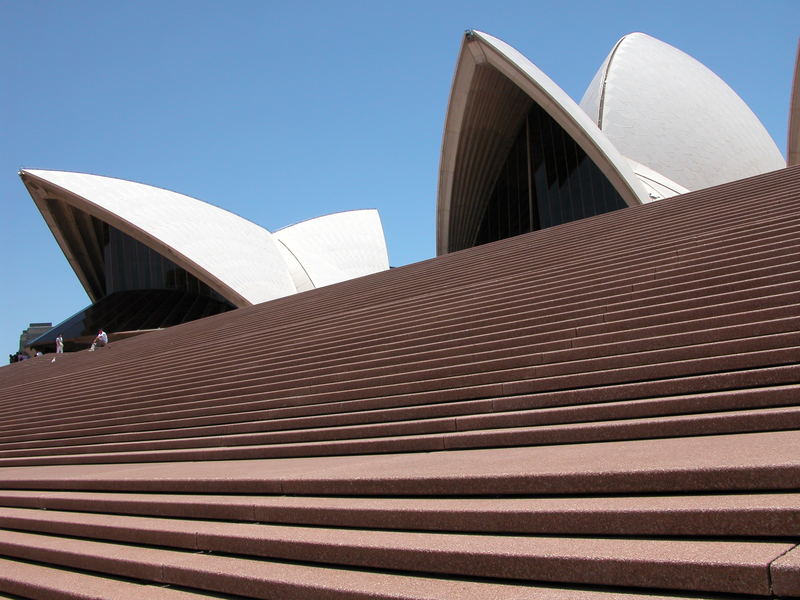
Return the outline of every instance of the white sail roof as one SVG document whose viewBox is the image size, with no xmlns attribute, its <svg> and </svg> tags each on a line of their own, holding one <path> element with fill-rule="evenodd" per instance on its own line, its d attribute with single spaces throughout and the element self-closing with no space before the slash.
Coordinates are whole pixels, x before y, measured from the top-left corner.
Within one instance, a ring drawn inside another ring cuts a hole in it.
<svg viewBox="0 0 800 600">
<path fill-rule="evenodd" d="M 311 219 L 276 231 L 273 235 L 294 257 L 313 287 L 319 287 L 389 269 L 388 258 L 383 231 L 378 213 L 375 209 L 340 212 Z"/>
<path fill-rule="evenodd" d="M 294 293 L 296 288 L 274 239 L 269 231 L 232 213 L 202 201 L 171 191 L 144 184 L 108 177 L 79 173 L 26 169 L 20 173 L 82 283 L 84 266 L 79 257 L 80 252 L 60 231 L 65 224 L 49 215 L 47 199 L 54 197 L 113 226 L 172 260 L 238 306 L 253 304 Z"/>
<path fill-rule="evenodd" d="M 623 155 L 650 168 L 689 190 L 695 190 L 785 167 L 783 156 L 762 124 L 740 97 L 712 71 L 684 52 L 643 33 L 633 33 L 623 37 L 607 56 L 584 95 L 580 105 Z"/>
<path fill-rule="evenodd" d="M 514 133 L 521 104 L 516 97 L 524 95 L 544 109 L 592 160 L 628 205 L 637 205 L 649 201 L 646 189 L 634 173 L 629 163 L 586 113 L 552 80 L 521 53 L 501 40 L 480 31 L 469 31 L 463 43 L 451 91 L 443 137 L 437 205 L 437 253 L 447 253 L 453 236 L 473 225 L 475 210 L 458 204 L 476 203 L 491 183 L 488 179 L 493 170 L 487 166 L 500 155 L 507 138 Z M 481 78 L 479 67 L 487 64 L 507 79 L 515 89 L 498 88 L 505 83 L 499 80 L 489 81 Z M 482 92 L 482 110 L 467 111 L 470 98 Z M 471 179 L 466 190 L 453 191 L 467 181 Z"/>
<path fill-rule="evenodd" d="M 101 249 L 89 247 L 98 243 L 85 228 L 81 231 L 56 204 L 64 204 L 109 224 L 168 258 L 237 306 L 245 306 L 388 269 L 388 255 L 380 219 L 376 210 L 354 210 L 314 218 L 280 230 L 274 234 L 262 227 L 217 206 L 171 191 L 144 184 L 102 176 L 71 172 L 25 169 L 20 175 L 70 263 L 92 299 L 96 302 L 99 294 L 91 272 L 102 268 L 102 259 L 90 259 L 89 254 L 101 255 Z"/>
</svg>

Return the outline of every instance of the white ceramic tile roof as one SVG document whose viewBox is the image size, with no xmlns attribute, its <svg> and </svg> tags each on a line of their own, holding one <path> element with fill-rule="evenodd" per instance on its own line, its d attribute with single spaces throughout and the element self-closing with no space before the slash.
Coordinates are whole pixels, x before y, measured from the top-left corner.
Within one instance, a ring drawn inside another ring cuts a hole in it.
<svg viewBox="0 0 800 600">
<path fill-rule="evenodd" d="M 388 269 L 388 256 L 381 222 L 377 211 L 373 209 L 340 212 L 315 218 L 276 231 L 273 235 L 295 257 L 314 286 L 319 287 Z"/>
<path fill-rule="evenodd" d="M 778 148 L 759 120 L 737 94 L 712 71 L 682 51 L 643 33 L 633 33 L 622 38 L 604 61 L 582 99 L 581 106 L 623 155 L 647 166 L 691 191 L 781 168 L 786 164 Z"/>
</svg>

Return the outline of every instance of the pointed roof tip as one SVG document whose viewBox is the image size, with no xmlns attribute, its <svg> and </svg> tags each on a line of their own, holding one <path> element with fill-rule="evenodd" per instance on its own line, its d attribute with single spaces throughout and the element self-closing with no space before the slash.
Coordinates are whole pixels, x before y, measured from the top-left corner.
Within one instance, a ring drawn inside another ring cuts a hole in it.
<svg viewBox="0 0 800 600">
<path fill-rule="evenodd" d="M 651 35 L 644 32 L 638 31 L 634 31 L 621 36 L 620 40 L 633 37 L 642 37 L 651 39 L 661 41 L 661 40 Z"/>
<path fill-rule="evenodd" d="M 40 179 L 47 180 L 49 175 L 54 174 L 81 175 L 89 175 L 91 174 L 70 171 L 49 169 L 29 168 L 20 168 L 18 174 L 21 176 L 26 175 Z"/>
<path fill-rule="evenodd" d="M 635 31 L 624 35 L 619 39 L 614 47 L 618 46 L 624 42 L 628 41 L 632 43 L 653 42 L 679 51 L 684 54 L 686 53 L 672 45 L 654 36 L 644 32 L 639 31 Z"/>
<path fill-rule="evenodd" d="M 490 38 L 495 39 L 491 35 L 479 30 L 470 28 L 470 29 L 465 30 L 464 35 L 466 40 L 470 41 L 478 39 L 482 37 L 485 38 Z"/>
</svg>

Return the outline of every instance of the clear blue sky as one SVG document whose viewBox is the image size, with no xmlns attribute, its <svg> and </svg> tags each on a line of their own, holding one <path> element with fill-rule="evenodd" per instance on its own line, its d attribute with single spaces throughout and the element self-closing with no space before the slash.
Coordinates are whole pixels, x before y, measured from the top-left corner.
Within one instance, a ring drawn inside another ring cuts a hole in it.
<svg viewBox="0 0 800 600">
<path fill-rule="evenodd" d="M 391 264 L 398 267 L 435 255 L 435 200 L 442 129 L 454 67 L 464 30 L 472 28 L 488 32 L 519 49 L 577 101 L 613 44 L 626 33 L 640 30 L 688 52 L 722 77 L 758 115 L 784 154 L 791 80 L 800 27 L 800 1 L 568 1 L 352 1 L 64 0 L 0 0 L 0 186 L 4 251 L 0 320 L 0 365 L 17 348 L 20 332 L 32 321 L 60 322 L 90 302 L 16 174 L 20 167 L 88 172 L 138 181 L 174 190 L 215 204 L 272 230 L 312 217 L 346 209 L 378 208 L 387 238 Z"/>
</svg>

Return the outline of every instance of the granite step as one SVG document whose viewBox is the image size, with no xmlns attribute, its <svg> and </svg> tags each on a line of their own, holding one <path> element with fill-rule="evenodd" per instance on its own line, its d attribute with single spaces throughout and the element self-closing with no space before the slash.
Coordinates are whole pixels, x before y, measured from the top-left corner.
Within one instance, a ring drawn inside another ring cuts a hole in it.
<svg viewBox="0 0 800 600">
<path fill-rule="evenodd" d="M 181 494 L 150 494 L 13 490 L 0 490 L 0 507 L 124 515 L 351 528 L 479 533 L 630 536 L 755 537 L 797 538 L 800 534 L 800 493 L 704 494 L 681 495 L 455 498 L 347 497 L 313 496 L 268 496 Z"/>
<path fill-rule="evenodd" d="M 766 368 L 634 383 L 612 384 L 607 386 L 545 392 L 504 397 L 499 395 L 476 400 L 458 400 L 463 394 L 463 390 L 451 390 L 446 394 L 416 394 L 389 398 L 383 398 L 239 412 L 145 423 L 98 427 L 81 431 L 85 436 L 94 435 L 97 441 L 111 441 L 115 439 L 134 439 L 143 435 L 156 439 L 177 436 L 180 431 L 203 433 L 218 433 L 220 427 L 229 432 L 261 431 L 270 426 L 276 429 L 292 429 L 297 422 L 306 423 L 305 418 L 322 416 L 328 419 L 327 424 L 347 424 L 361 418 L 375 422 L 386 420 L 418 417 L 422 415 L 434 417 L 561 407 L 629 400 L 644 400 L 670 396 L 670 402 L 684 403 L 690 407 L 693 398 L 698 396 L 711 407 L 718 406 L 717 397 L 727 398 L 727 393 L 747 392 L 746 388 L 754 389 L 792 384 L 800 380 L 800 364 Z"/>
<path fill-rule="evenodd" d="M 556 445 L 436 452 L 189 462 L 23 466 L 0 469 L 0 489 L 74 491 L 255 494 L 371 496 L 449 496 L 643 494 L 790 491 L 800 490 L 800 430 Z"/>
<path fill-rule="evenodd" d="M 665 324 L 666 316 L 653 316 L 640 317 L 627 321 L 613 321 L 592 326 L 578 327 L 578 335 L 596 336 L 616 334 L 625 332 L 623 337 L 630 338 L 631 334 L 629 327 L 638 326 L 644 328 L 652 328 Z M 773 298 L 766 301 L 748 301 L 732 304 L 742 320 L 746 320 L 750 314 L 747 309 L 753 309 L 772 310 L 763 305 L 773 303 L 779 305 L 772 309 L 773 314 L 781 310 L 781 306 L 785 304 L 793 298 L 795 294 L 786 294 L 777 298 Z M 246 386 L 246 380 L 243 389 L 252 394 L 259 394 L 261 398 L 266 398 L 287 395 L 292 395 L 291 381 L 299 381 L 289 379 L 275 385 L 263 383 L 257 386 Z M 344 386 L 352 388 L 357 388 L 364 385 L 364 381 L 357 378 L 351 369 L 348 373 L 351 380 L 346 382 L 338 382 L 326 385 L 320 384 L 315 387 L 309 384 L 308 380 L 301 380 L 304 384 L 300 390 L 306 393 L 323 393 L 329 391 L 338 391 Z M 714 311 L 719 307 L 705 307 L 685 310 L 672 316 L 675 318 L 688 319 L 720 318 Z M 406 375 L 400 375 L 400 382 L 404 377 L 418 378 L 418 372 L 428 366 L 438 364 L 451 365 L 445 358 L 426 362 L 419 365 L 411 364 Z M 191 397 L 194 407 L 206 395 L 209 405 L 214 405 L 218 394 L 212 390 L 200 393 L 194 392 Z M 168 392 L 164 391 L 153 395 L 151 399 L 147 397 L 141 401 L 145 403 L 140 412 L 149 413 L 154 402 L 168 396 Z M 469 372 L 484 366 L 489 372 L 493 368 L 491 363 L 479 362 L 474 364 L 462 365 L 457 368 Z M 45 421 L 49 410 L 40 410 L 35 414 L 39 424 Z M 17 429 L 19 425 L 16 421 L 9 419 L 2 429 Z M 96 413 L 103 404 L 92 403 L 91 408 L 87 407 L 84 411 Z M 72 411 L 73 415 L 67 418 L 74 420 L 79 420 L 85 417 L 79 411 Z M 796 312 L 797 304 L 789 306 L 783 314 L 789 314 Z M 518 352 L 518 356 L 514 359 L 523 363 L 530 360 Z M 236 389 L 229 386 L 225 389 L 226 395 L 235 395 Z M 580 352 L 575 350 L 566 350 L 559 356 L 568 356 L 570 352 Z M 57 409 L 58 414 L 63 415 L 64 407 L 70 405 L 66 404 Z M 506 366 L 507 359 L 500 359 L 499 366 Z M 124 398 L 107 402 L 113 404 L 123 402 Z M 445 371 L 452 371 L 457 367 L 445 366 Z M 608 346 L 608 352 L 615 352 L 615 346 Z M 381 381 L 387 381 L 378 370 L 378 376 Z M 124 410 L 128 414 L 135 410 L 129 407 Z M 594 337 L 593 341 L 603 341 L 602 337 Z M 736 318 L 731 315 L 728 321 L 736 322 Z M 89 402 L 94 398 L 90 397 L 83 402 Z"/>
<path fill-rule="evenodd" d="M 606 420 L 616 414 L 619 418 L 658 414 L 682 414 L 792 404 L 796 401 L 797 387 L 790 385 L 780 386 L 780 382 L 793 383 L 800 378 L 800 365 L 753 373 L 748 381 L 743 373 L 737 374 L 734 386 L 739 387 L 746 385 L 756 386 L 769 382 L 768 387 L 755 387 L 748 389 L 730 389 L 694 394 L 675 394 L 676 382 L 671 382 L 665 389 L 675 395 L 637 398 L 605 396 L 599 397 L 598 390 L 590 394 L 574 394 L 571 402 L 562 391 L 558 401 L 529 395 L 526 400 L 516 397 L 495 398 L 402 406 L 387 406 L 377 398 L 372 409 L 361 405 L 357 411 L 341 405 L 323 406 L 316 412 L 310 405 L 301 417 L 300 412 L 276 409 L 259 414 L 238 415 L 238 421 L 222 414 L 217 425 L 205 424 L 152 422 L 133 427 L 108 428 L 102 433 L 87 429 L 46 436 L 36 435 L 32 441 L 8 442 L 0 445 L 0 456 L 8 457 L 23 453 L 31 456 L 42 453 L 37 448 L 68 448 L 65 452 L 77 452 L 79 446 L 86 448 L 91 444 L 151 441 L 151 448 L 159 447 L 157 440 L 176 440 L 187 437 L 232 435 L 395 422 L 453 417 L 458 430 L 487 427 L 496 427 L 507 421 L 513 426 L 574 421 Z"/>
<path fill-rule="evenodd" d="M 521 585 L 517 582 L 471 580 L 453 577 L 416 576 L 406 573 L 335 568 L 287 562 L 151 548 L 144 548 L 15 532 L 4 532 L 0 544 L 4 554 L 12 556 L 15 563 L 46 552 L 49 561 L 61 569 L 80 568 L 115 576 L 129 577 L 150 585 L 168 584 L 233 594 L 241 597 L 268 600 L 278 597 L 287 600 L 304 600 L 323 597 L 332 600 L 367 600 L 382 599 L 413 600 L 483 600 L 490 598 L 501 600 L 527 600 L 533 596 L 542 600 L 667 600 L 681 597 L 670 593 L 638 593 L 634 590 L 575 587 L 558 588 L 546 585 Z M 688 597 L 712 600 L 720 596 L 692 595 Z M 762 581 L 752 581 L 757 587 Z"/>
<path fill-rule="evenodd" d="M 204 522 L 202 527 L 192 520 L 162 519 L 35 511 L 0 508 L 0 553 L 25 560 L 27 548 L 33 541 L 41 551 L 49 547 L 49 562 L 72 567 L 80 556 L 82 569 L 93 570 L 109 569 L 113 574 L 145 578 L 186 585 L 166 575 L 170 568 L 163 563 L 177 560 L 169 549 L 261 559 L 298 562 L 405 573 L 516 580 L 534 583 L 553 583 L 767 595 L 771 594 L 770 565 L 797 546 L 790 542 L 703 540 L 672 540 L 644 538 L 505 536 L 383 531 L 215 522 Z M 121 542 L 129 545 L 111 548 L 109 542 Z M 160 554 L 161 570 L 152 554 Z M 91 530 L 91 541 L 81 538 Z M 97 548 L 108 548 L 104 554 L 97 554 Z M 124 549 L 125 559 L 120 561 L 120 549 Z"/>
<path fill-rule="evenodd" d="M 10 596 L 0 593 L 1 599 L 18 600 L 23 597 L 34 600 L 137 600 L 144 598 L 148 600 L 209 600 L 214 597 L 219 598 L 232 598 L 165 587 L 159 583 L 126 581 L 116 577 L 108 577 L 76 570 L 65 569 L 0 557 L 0 590 L 16 595 Z"/>
<path fill-rule="evenodd" d="M 741 354 L 707 357 L 707 347 L 700 346 L 699 356 L 691 360 L 681 360 L 654 365 L 645 359 L 649 354 L 633 355 L 627 359 L 627 367 L 621 357 L 599 362 L 595 360 L 556 363 L 528 369 L 529 381 L 505 382 L 499 386 L 474 386 L 479 398 L 492 399 L 492 410 L 505 410 L 524 406 L 524 402 L 530 402 L 530 395 L 551 392 L 563 392 L 572 389 L 578 392 L 582 388 L 615 387 L 648 379 L 667 380 L 661 382 L 661 394 L 683 394 L 692 392 L 693 376 L 729 370 L 739 371 L 733 385 L 744 387 L 759 385 L 764 378 L 769 382 L 790 381 L 797 373 L 796 365 L 800 350 L 796 347 L 761 350 Z M 434 398 L 424 392 L 399 394 L 393 403 L 386 395 L 386 385 L 375 389 L 373 395 L 350 400 L 329 393 L 315 399 L 322 405 L 315 412 L 311 396 L 301 396 L 293 401 L 289 398 L 282 402 L 270 401 L 242 404 L 238 421 L 251 422 L 256 416 L 276 418 L 319 412 L 323 413 L 357 411 L 384 406 L 388 409 L 430 403 Z M 208 425 L 208 410 L 185 409 L 160 414 L 161 418 L 172 417 L 177 425 Z M 234 398 L 227 398 L 229 404 L 220 406 L 212 422 L 227 424 L 235 421 L 230 415 L 237 407 Z M 138 429 L 145 427 L 163 430 L 167 423 L 148 415 L 148 422 L 135 425 L 132 421 L 120 420 L 116 426 Z M 454 383 L 449 392 L 436 399 L 436 403 L 451 403 L 455 400 L 470 399 L 465 390 Z M 760 371 L 759 367 L 776 368 L 776 380 Z M 591 389 L 587 400 L 597 402 L 591 396 L 600 395 L 603 390 Z M 487 402 L 476 402 L 473 407 L 484 411 L 488 410 Z M 549 401 L 543 398 L 534 400 L 538 406 L 547 406 Z M 585 372 L 583 363 L 594 366 L 597 370 Z M 507 398 L 511 394 L 524 394 L 528 398 Z M 778 339 L 791 342 L 793 336 L 789 334 Z M 106 427 L 106 434 L 122 430 Z M 688 378 L 686 384 L 681 387 L 680 378 Z M 452 378 L 449 382 L 464 381 L 464 378 Z M 261 408 L 272 412 L 257 413 Z M 414 417 L 409 414 L 400 414 L 404 418 Z M 606 396 L 602 400 L 607 401 L 615 398 Z M 464 414 L 457 406 L 456 414 Z M 297 411 L 303 407 L 310 407 L 304 411 Z M 433 413 L 440 409 L 432 408 Z"/>
<path fill-rule="evenodd" d="M 140 440 L 122 441 L 111 435 L 113 441 L 86 443 L 64 443 L 37 448 L 25 448 L 0 451 L 0 466 L 3 459 L 81 455 L 88 460 L 87 453 L 127 453 L 145 450 L 152 452 L 174 449 L 191 449 L 246 446 L 291 444 L 295 451 L 299 442 L 312 448 L 317 442 L 357 440 L 379 437 L 389 438 L 439 434 L 455 434 L 443 440 L 444 447 L 478 447 L 518 445 L 522 439 L 528 444 L 558 443 L 612 439 L 635 439 L 657 426 L 661 432 L 653 437 L 783 429 L 800 425 L 796 405 L 800 384 L 735 391 L 586 405 L 581 406 L 494 412 L 490 403 L 484 403 L 484 414 L 473 411 L 458 415 L 444 417 L 437 414 L 426 418 L 422 411 L 391 411 L 388 418 L 380 411 L 351 414 L 347 421 L 338 416 L 298 419 L 276 424 L 268 423 L 258 431 L 235 433 L 228 430 L 205 432 L 194 431 L 172 432 L 154 439 L 145 435 Z M 514 429 L 506 432 L 493 431 L 501 428 Z"/>
</svg>

